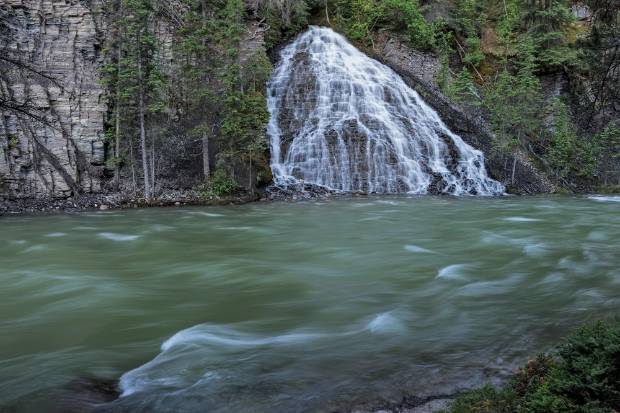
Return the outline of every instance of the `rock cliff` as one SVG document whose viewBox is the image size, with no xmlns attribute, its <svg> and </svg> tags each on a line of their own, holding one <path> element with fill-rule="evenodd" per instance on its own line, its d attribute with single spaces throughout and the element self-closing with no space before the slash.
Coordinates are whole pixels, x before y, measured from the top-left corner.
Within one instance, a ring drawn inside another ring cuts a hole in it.
<svg viewBox="0 0 620 413">
<path fill-rule="evenodd" d="M 4 0 L 0 6 L 0 50 L 3 56 L 0 60 L 2 71 L 0 75 L 0 99 L 15 102 L 14 110 L 0 109 L 0 197 L 10 198 L 31 197 L 65 197 L 82 193 L 101 192 L 105 158 L 104 118 L 106 110 L 103 87 L 99 81 L 99 69 L 102 63 L 102 3 L 98 0 L 83 1 L 73 0 Z"/>
</svg>

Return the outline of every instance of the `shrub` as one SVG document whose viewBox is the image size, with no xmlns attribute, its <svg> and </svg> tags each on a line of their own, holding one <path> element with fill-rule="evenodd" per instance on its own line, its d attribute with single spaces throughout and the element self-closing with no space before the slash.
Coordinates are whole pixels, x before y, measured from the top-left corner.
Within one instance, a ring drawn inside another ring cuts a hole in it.
<svg viewBox="0 0 620 413">
<path fill-rule="evenodd" d="M 467 392 L 455 400 L 449 411 L 451 413 L 512 413 L 512 407 L 514 398 L 512 393 L 507 391 L 499 391 L 488 385 L 481 388 Z"/>
<path fill-rule="evenodd" d="M 220 197 L 233 194 L 240 188 L 234 179 L 230 177 L 224 168 L 217 168 L 209 180 L 209 181 L 197 188 L 197 191 L 202 198 L 210 198 L 214 196 Z"/>
<path fill-rule="evenodd" d="M 549 354 L 541 355 L 530 361 L 516 373 L 510 382 L 504 389 L 498 390 L 489 386 L 467 392 L 456 399 L 448 412 L 453 413 L 612 413 L 620 410 L 620 326 L 611 326 L 600 322 L 592 326 L 583 327 Z"/>
<path fill-rule="evenodd" d="M 431 50 L 436 44 L 436 32 L 440 29 L 432 24 L 427 23 L 422 13 L 422 8 L 417 0 L 336 0 L 335 4 L 339 25 L 351 39 L 371 44 L 373 32 L 379 29 L 386 29 L 405 34 L 412 45 L 421 50 Z"/>
</svg>

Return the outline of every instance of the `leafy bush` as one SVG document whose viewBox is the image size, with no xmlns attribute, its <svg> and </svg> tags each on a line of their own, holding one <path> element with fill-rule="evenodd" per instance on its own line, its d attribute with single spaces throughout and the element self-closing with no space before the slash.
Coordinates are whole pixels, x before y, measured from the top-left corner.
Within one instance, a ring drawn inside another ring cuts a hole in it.
<svg viewBox="0 0 620 413">
<path fill-rule="evenodd" d="M 373 31 L 382 28 L 405 34 L 413 46 L 422 50 L 429 50 L 436 46 L 436 33 L 438 29 L 435 25 L 427 23 L 422 13 L 418 0 L 334 0 L 338 24 L 351 39 L 368 43 L 372 42 Z"/>
<path fill-rule="evenodd" d="M 411 43 L 416 47 L 423 50 L 427 50 L 433 48 L 435 44 L 435 27 L 427 23 L 422 14 L 418 1 L 406 0 L 384 0 L 385 7 L 384 18 L 386 26 L 393 25 L 403 30 L 407 35 Z"/>
<path fill-rule="evenodd" d="M 449 411 L 451 413 L 512 413 L 512 407 L 514 398 L 512 393 L 508 391 L 499 391 L 488 385 L 479 389 L 473 390 L 462 395 L 454 402 Z"/>
<path fill-rule="evenodd" d="M 448 412 L 453 413 L 611 413 L 620 411 L 620 326 L 611 326 L 600 322 L 592 326 L 583 327 L 548 355 L 540 355 L 517 372 L 506 388 L 498 390 L 488 386 L 465 393 L 456 400 Z"/>
<path fill-rule="evenodd" d="M 233 194 L 240 188 L 234 179 L 230 177 L 224 168 L 217 168 L 209 180 L 209 181 L 197 188 L 197 190 L 201 197 L 206 199 L 215 196 L 219 197 Z"/>
</svg>

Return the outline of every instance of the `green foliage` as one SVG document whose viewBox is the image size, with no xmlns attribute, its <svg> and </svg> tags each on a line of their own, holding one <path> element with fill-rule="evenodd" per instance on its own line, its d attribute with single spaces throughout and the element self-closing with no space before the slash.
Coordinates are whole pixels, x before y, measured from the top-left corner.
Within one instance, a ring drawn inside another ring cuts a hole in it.
<svg viewBox="0 0 620 413">
<path fill-rule="evenodd" d="M 483 89 L 484 104 L 491 114 L 491 119 L 498 141 L 495 145 L 499 148 L 508 148 L 520 144 L 530 136 L 534 135 L 539 129 L 540 122 L 539 115 L 541 107 L 540 86 L 538 79 L 525 68 L 514 73 L 505 68 L 486 84 Z"/>
<path fill-rule="evenodd" d="M 249 175 L 251 180 L 248 184 L 248 189 L 252 190 L 256 176 L 252 175 L 252 171 L 258 162 L 267 165 L 266 156 L 267 149 L 266 134 L 266 127 L 269 120 L 269 115 L 266 105 L 265 86 L 271 71 L 271 65 L 265 54 L 259 53 L 250 57 L 243 67 L 235 64 L 229 66 L 227 74 L 224 78 L 225 89 L 222 97 L 223 107 L 223 112 L 220 141 L 228 148 L 224 150 L 226 157 L 244 161 L 248 166 Z"/>
<path fill-rule="evenodd" d="M 140 165 L 144 182 L 144 194 L 149 199 L 154 191 L 154 177 L 148 177 L 154 174 L 154 144 L 157 138 L 152 133 L 158 118 L 166 110 L 170 84 L 162 69 L 159 47 L 155 30 L 160 4 L 153 0 L 120 0 L 116 2 L 105 2 L 106 12 L 110 19 L 109 26 L 112 33 L 104 50 L 107 63 L 102 69 L 102 83 L 108 87 L 107 103 L 111 113 L 107 123 L 106 137 L 110 140 L 114 149 L 106 162 L 119 173 L 128 153 L 131 166 Z M 137 163 L 138 151 L 133 149 L 139 145 L 143 163 Z M 135 169 L 132 169 L 134 178 L 134 190 L 136 190 Z"/>
<path fill-rule="evenodd" d="M 500 151 L 512 151 L 515 146 L 530 152 L 535 147 L 538 160 L 542 156 L 560 184 L 571 188 L 587 186 L 597 179 L 608 185 L 620 183 L 620 162 L 615 155 L 619 149 L 612 138 L 615 134 L 593 133 L 590 138 L 579 136 L 566 108 L 552 107 L 558 114 L 554 132 L 547 136 L 543 120 L 549 104 L 544 100 L 539 77 L 542 73 L 570 71 L 590 79 L 584 82 L 579 99 L 588 103 L 589 107 L 575 113 L 581 115 L 599 116 L 602 126 L 617 118 L 614 102 L 620 101 L 620 73 L 617 69 L 620 58 L 620 3 L 603 0 L 590 0 L 588 4 L 594 15 L 591 32 L 575 45 L 578 32 L 588 33 L 576 23 L 570 8 L 574 2 L 566 0 L 456 0 L 451 29 L 455 31 L 455 44 L 463 68 L 455 75 L 450 75 L 444 57 L 438 81 L 442 90 L 455 101 L 480 106 L 488 114 L 496 136 L 495 148 Z M 593 132 L 601 131 L 600 126 L 592 125 Z"/>
<path fill-rule="evenodd" d="M 269 114 L 266 107 L 265 86 L 271 72 L 271 63 L 262 49 L 254 50 L 252 55 L 242 51 L 241 43 L 246 32 L 246 8 L 244 0 L 209 0 L 206 10 L 202 1 L 194 5 L 194 16 L 189 16 L 186 27 L 179 35 L 183 39 L 178 50 L 188 63 L 183 67 L 186 81 L 186 94 L 179 99 L 185 102 L 189 111 L 202 114 L 194 124 L 192 135 L 197 139 L 208 135 L 217 148 L 218 170 L 234 171 L 245 163 L 249 177 L 256 178 L 252 171 L 258 159 L 264 164 L 266 148 L 266 126 Z M 286 11 L 278 7 L 286 5 L 293 7 L 299 0 L 292 2 L 259 2 L 261 12 L 269 19 L 278 16 L 282 17 L 278 31 L 286 26 L 299 23 L 305 18 L 305 10 Z M 253 190 L 254 180 L 247 183 L 247 189 Z M 282 33 L 278 32 L 275 36 L 278 40 Z"/>
<path fill-rule="evenodd" d="M 563 102 L 557 101 L 554 107 L 555 117 L 554 128 L 548 150 L 545 156 L 549 163 L 557 180 L 561 180 L 571 176 L 585 178 L 593 175 L 596 170 L 596 154 L 598 150 L 598 146 L 596 142 L 589 142 L 579 137 L 576 132 L 575 128 L 570 119 L 567 107 Z"/>
<path fill-rule="evenodd" d="M 121 0 L 124 14 L 117 23 L 121 26 L 124 33 L 124 42 L 120 60 L 117 63 L 117 80 L 120 84 L 121 95 L 119 104 L 134 110 L 140 88 L 144 90 L 146 102 L 150 112 L 155 113 L 160 111 L 163 107 L 163 96 L 166 82 L 159 63 L 156 58 L 158 45 L 152 26 L 157 12 L 153 0 Z"/>
<path fill-rule="evenodd" d="M 495 148 L 500 151 L 511 151 L 515 146 L 528 147 L 530 141 L 536 141 L 540 134 L 543 109 L 543 101 L 538 72 L 553 65 L 559 65 L 575 55 L 559 49 L 565 46 L 565 42 L 554 38 L 562 36 L 561 30 L 573 21 L 566 0 L 551 0 L 544 2 L 532 0 L 458 0 L 453 14 L 456 43 L 463 69 L 443 85 L 443 90 L 456 101 L 481 106 L 489 115 L 496 137 Z M 494 56 L 487 56 L 483 51 L 482 43 L 483 27 L 494 27 L 495 42 L 492 48 Z M 481 75 L 478 69 L 486 62 L 497 68 L 494 72 Z M 481 83 L 480 91 L 469 73 L 475 74 L 476 82 Z"/>
<path fill-rule="evenodd" d="M 472 36 L 467 38 L 465 44 L 467 52 L 465 54 L 462 61 L 466 64 L 470 64 L 477 67 L 485 60 L 485 56 L 481 49 L 481 43 L 480 39 L 476 36 Z"/>
<path fill-rule="evenodd" d="M 262 46 L 245 48 L 244 42 L 248 41 L 248 13 L 245 0 L 181 0 L 184 7 L 178 10 L 169 10 L 165 4 L 152 0 L 120 0 L 106 4 L 113 35 L 104 52 L 109 63 L 103 69 L 104 84 L 108 87 L 108 106 L 111 110 L 106 135 L 113 144 L 120 140 L 119 150 L 108 156 L 107 164 L 118 169 L 126 165 L 139 166 L 139 103 L 141 94 L 146 112 L 147 154 L 149 168 L 156 174 L 155 160 L 162 157 L 155 152 L 161 147 L 203 148 L 203 157 L 188 149 L 182 163 L 203 161 L 203 171 L 209 171 L 209 159 L 217 158 L 226 162 L 217 169 L 227 170 L 231 175 L 249 176 L 254 180 L 258 174 L 241 170 L 255 168 L 255 163 L 267 164 L 266 124 L 268 120 L 265 93 L 265 86 L 271 71 L 271 65 Z M 274 42 L 288 30 L 295 30 L 305 24 L 306 4 L 303 0 L 261 0 L 257 2 L 259 15 L 272 22 L 280 18 Z M 173 38 L 170 45 L 162 46 L 155 30 L 158 22 L 170 18 Z M 219 193 L 227 189 L 219 171 L 220 176 L 213 178 L 223 183 L 214 190 Z M 162 50 L 173 55 L 171 60 L 163 59 Z M 253 182 L 247 182 L 249 190 Z"/>
<path fill-rule="evenodd" d="M 478 0 L 458 0 L 453 14 L 455 21 L 455 28 L 457 32 L 465 36 L 470 37 L 479 35 L 479 29 L 485 25 L 487 20 L 485 2 Z"/>
<path fill-rule="evenodd" d="M 485 56 L 481 48 L 480 29 L 486 25 L 487 17 L 484 8 L 484 3 L 478 0 L 460 0 L 456 2 L 456 6 L 454 11 L 455 27 L 456 32 L 459 37 L 464 37 L 464 44 L 458 46 L 464 48 L 463 52 L 462 62 L 477 67 L 484 61 Z"/>
<path fill-rule="evenodd" d="M 575 19 L 570 9 L 570 2 L 567 0 L 550 0 L 543 2 L 532 0 L 525 0 L 526 6 L 523 8 L 521 22 L 524 31 L 533 39 L 536 51 L 536 57 L 539 65 L 546 68 L 558 66 L 574 64 L 576 61 L 576 54 L 575 50 L 567 45 L 564 32 Z"/>
<path fill-rule="evenodd" d="M 422 13 L 418 0 L 335 0 L 335 6 L 337 14 L 337 20 L 339 25 L 351 39 L 369 44 L 372 42 L 373 31 L 380 29 L 387 29 L 405 34 L 413 46 L 423 50 L 429 50 L 436 46 L 437 33 L 440 27 L 427 23 Z"/>
<path fill-rule="evenodd" d="M 372 42 L 372 33 L 382 16 L 383 10 L 381 0 L 373 0 L 369 1 L 363 0 L 335 0 L 335 8 L 337 25 L 343 30 L 350 39 L 368 44 Z"/>
<path fill-rule="evenodd" d="M 417 0 L 386 0 L 384 8 L 384 17 L 386 25 L 391 24 L 393 29 L 403 29 L 410 41 L 414 46 L 423 50 L 432 49 L 435 45 L 435 40 L 437 27 L 427 24 L 421 12 L 419 4 Z"/>
<path fill-rule="evenodd" d="M 248 71 L 252 78 L 241 81 L 240 76 L 241 68 L 237 65 L 229 65 L 229 71 L 224 80 L 226 91 L 223 97 L 225 108 L 225 114 L 222 125 L 223 136 L 233 137 L 240 143 L 249 143 L 255 135 L 263 131 L 269 119 L 262 86 L 265 82 L 270 68 L 269 62 L 262 56 L 255 56 Z"/>
<path fill-rule="evenodd" d="M 492 387 L 487 385 L 479 389 L 473 390 L 458 398 L 451 407 L 450 413 L 512 413 L 511 407 L 512 403 L 511 394 L 499 391 Z"/>
<path fill-rule="evenodd" d="M 453 413 L 472 413 L 476 412 L 495 413 L 612 413 L 620 409 L 620 327 L 598 323 L 592 326 L 584 327 L 567 339 L 549 355 L 542 355 L 528 362 L 526 366 L 519 370 L 508 385 L 501 391 L 488 386 L 468 392 L 458 398 L 448 412 Z"/>
<path fill-rule="evenodd" d="M 267 2 L 261 6 L 259 13 L 265 18 L 265 22 L 270 29 L 265 33 L 265 44 L 268 49 L 275 47 L 284 40 L 303 30 L 308 22 L 309 8 L 307 2 L 302 0 L 288 0 L 284 2 Z M 279 7 L 272 3 L 282 5 Z M 280 7 L 285 5 L 288 7 Z"/>
<path fill-rule="evenodd" d="M 457 102 L 477 106 L 481 105 L 480 97 L 473 81 L 470 73 L 467 69 L 463 68 L 454 79 L 446 88 L 446 94 L 453 100 Z"/>
<path fill-rule="evenodd" d="M 214 172 L 208 181 L 197 189 L 201 198 L 206 199 L 216 196 L 217 197 L 222 197 L 232 195 L 239 190 L 239 186 L 235 180 L 230 176 L 226 169 L 219 167 Z"/>
<path fill-rule="evenodd" d="M 604 0 L 587 0 L 587 4 L 593 13 L 593 19 L 589 35 L 579 42 L 579 55 L 580 63 L 584 66 L 590 82 L 593 98 L 589 98 L 590 94 L 583 92 L 586 102 L 583 106 L 590 120 L 598 114 L 607 115 L 611 113 L 618 115 L 618 103 L 620 99 L 620 56 L 620 44 L 618 40 L 620 36 L 620 2 Z"/>
<path fill-rule="evenodd" d="M 602 181 L 605 186 L 612 185 L 612 178 L 617 178 L 616 184 L 620 186 L 620 128 L 611 121 L 602 131 L 594 137 L 594 141 L 598 148 L 598 169 L 602 175 Z"/>
</svg>

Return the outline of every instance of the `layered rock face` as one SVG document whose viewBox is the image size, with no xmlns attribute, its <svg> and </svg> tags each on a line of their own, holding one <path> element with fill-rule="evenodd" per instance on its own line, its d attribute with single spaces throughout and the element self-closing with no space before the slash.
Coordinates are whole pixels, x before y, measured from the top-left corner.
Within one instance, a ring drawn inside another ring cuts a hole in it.
<svg viewBox="0 0 620 413">
<path fill-rule="evenodd" d="M 13 101 L 17 107 L 12 110 L 0 110 L 0 198 L 41 197 L 64 197 L 85 193 L 100 192 L 102 187 L 105 157 L 104 119 L 106 108 L 99 72 L 102 62 L 99 28 L 102 5 L 99 0 L 84 1 L 72 0 L 3 0 L 0 6 L 0 46 L 4 59 L 0 59 L 2 70 L 0 74 L 0 99 Z"/>
</svg>

